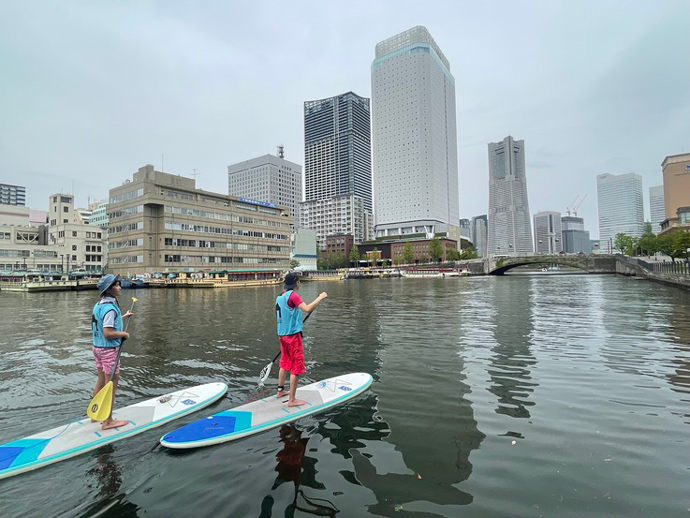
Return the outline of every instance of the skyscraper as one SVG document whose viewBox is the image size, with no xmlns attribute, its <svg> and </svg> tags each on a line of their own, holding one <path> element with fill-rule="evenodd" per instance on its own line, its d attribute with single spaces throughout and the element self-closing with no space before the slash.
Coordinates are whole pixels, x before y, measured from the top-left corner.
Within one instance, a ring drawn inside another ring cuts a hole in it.
<svg viewBox="0 0 690 518">
<path fill-rule="evenodd" d="M 640 175 L 632 173 L 618 175 L 602 174 L 597 176 L 597 196 L 599 228 L 600 249 L 602 253 L 612 253 L 616 234 L 622 233 L 635 237 L 640 237 L 644 230 L 643 196 L 642 191 L 642 179 Z"/>
<path fill-rule="evenodd" d="M 534 249 L 536 254 L 556 254 L 563 251 L 562 234 L 561 213 L 553 211 L 544 211 L 534 214 Z"/>
<path fill-rule="evenodd" d="M 300 204 L 300 226 L 315 230 L 319 249 L 326 250 L 326 236 L 336 234 L 351 234 L 357 244 L 373 237 L 371 170 L 370 100 L 349 92 L 344 94 L 320 100 L 304 102 L 305 152 L 305 201 Z"/>
<path fill-rule="evenodd" d="M 488 237 L 487 254 L 492 255 L 502 255 L 509 256 L 533 253 L 532 235 L 527 191 L 524 140 L 515 141 L 510 135 L 502 141 L 488 144 L 489 160 L 489 192 Z"/>
<path fill-rule="evenodd" d="M 367 210 L 372 211 L 371 163 L 370 100 L 350 92 L 337 96 L 304 103 L 305 151 L 305 200 L 310 201 L 345 195 L 355 195 L 361 197 Z"/>
<path fill-rule="evenodd" d="M 380 236 L 419 233 L 448 232 L 451 239 L 459 240 L 459 207 L 455 94 L 455 81 L 450 71 L 450 64 L 426 28 L 418 26 L 376 44 L 372 71 L 373 150 L 376 235 Z"/>
<path fill-rule="evenodd" d="M 228 194 L 287 207 L 291 216 L 298 219 L 298 205 L 302 200 L 302 167 L 281 157 L 268 154 L 228 166 Z M 282 146 L 278 150 L 282 155 Z"/>
<path fill-rule="evenodd" d="M 486 257 L 487 253 L 487 234 L 488 220 L 487 215 L 480 215 L 472 218 L 471 223 L 471 239 L 474 245 L 476 252 L 479 257 Z"/>
<path fill-rule="evenodd" d="M 664 185 L 659 186 L 654 186 L 649 188 L 650 212 L 650 220 L 652 227 L 652 231 L 657 235 L 660 231 L 660 223 L 665 220 Z"/>
</svg>

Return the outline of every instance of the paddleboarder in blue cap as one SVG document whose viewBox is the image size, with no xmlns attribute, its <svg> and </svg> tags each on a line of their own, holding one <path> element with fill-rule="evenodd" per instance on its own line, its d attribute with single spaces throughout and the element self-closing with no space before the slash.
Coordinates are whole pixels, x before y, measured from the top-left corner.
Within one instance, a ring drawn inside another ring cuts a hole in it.
<svg viewBox="0 0 690 518">
<path fill-rule="evenodd" d="M 117 299 L 122 290 L 119 275 L 107 274 L 97 282 L 97 288 L 101 296 L 100 301 L 95 304 L 92 313 L 92 323 L 93 351 L 98 373 L 97 383 L 93 391 L 93 397 L 104 387 L 114 369 L 113 386 L 113 406 L 119 374 L 119 361 L 116 362 L 118 349 L 121 345 L 122 341 L 129 338 L 129 333 L 124 331 L 123 318 L 130 318 L 134 314 L 128 311 L 122 316 Z M 102 422 L 101 428 L 104 430 L 127 425 L 128 421 L 112 420 L 112 410 L 107 419 Z"/>
<path fill-rule="evenodd" d="M 277 330 L 279 337 L 281 351 L 279 376 L 277 397 L 289 396 L 287 405 L 290 407 L 303 405 L 307 402 L 295 398 L 299 377 L 305 371 L 302 338 L 302 311 L 309 313 L 315 309 L 323 299 L 327 297 L 327 293 L 323 292 L 310 304 L 304 303 L 296 291 L 300 283 L 299 275 L 295 273 L 288 273 L 284 279 L 284 290 L 276 299 Z M 290 382 L 289 391 L 284 390 L 288 373 L 290 373 Z"/>
</svg>

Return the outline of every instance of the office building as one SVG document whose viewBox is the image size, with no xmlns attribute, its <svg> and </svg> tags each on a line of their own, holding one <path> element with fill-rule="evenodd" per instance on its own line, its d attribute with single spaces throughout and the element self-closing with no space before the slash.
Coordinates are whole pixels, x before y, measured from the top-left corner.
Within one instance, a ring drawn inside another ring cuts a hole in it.
<svg viewBox="0 0 690 518">
<path fill-rule="evenodd" d="M 677 227 L 688 227 L 690 224 L 690 153 L 668 156 L 662 161 L 663 189 L 665 213 L 665 219 L 660 225 L 662 233 L 670 231 Z"/>
<path fill-rule="evenodd" d="M 535 214 L 533 218 L 534 220 L 534 250 L 537 255 L 545 254 L 550 255 L 559 253 L 563 250 L 562 241 L 562 236 L 561 213 L 553 211 L 543 211 Z"/>
<path fill-rule="evenodd" d="M 20 186 L 0 183 L 0 204 L 5 205 L 25 206 L 25 198 L 26 194 L 24 186 Z"/>
<path fill-rule="evenodd" d="M 289 267 L 290 251 L 290 235 L 293 222 L 286 209 L 272 204 L 196 189 L 195 180 L 154 170 L 153 166 L 147 165 L 133 174 L 133 180 L 110 190 L 109 210 L 109 268 L 112 272 L 132 275 L 161 272 L 209 272 L 214 270 L 245 269 L 279 271 Z"/>
<path fill-rule="evenodd" d="M 279 156 L 265 155 L 228 166 L 228 195 L 246 198 L 286 207 L 291 217 L 296 218 L 298 213 L 298 205 L 302 200 L 302 167 L 283 158 L 283 147 L 279 146 Z"/>
<path fill-rule="evenodd" d="M 450 63 L 425 27 L 418 26 L 377 43 L 371 71 L 372 81 L 373 145 L 375 220 L 377 237 L 420 233 L 428 236 L 443 232 L 459 244 L 460 240 L 458 225 L 459 212 L 455 88 L 455 80 L 450 71 Z"/>
<path fill-rule="evenodd" d="M 487 257 L 488 221 L 487 215 L 480 215 L 472 218 L 471 223 L 471 240 L 474 246 L 476 252 L 479 257 Z"/>
<path fill-rule="evenodd" d="M 108 200 L 101 200 L 90 204 L 89 207 L 91 210 L 91 215 L 89 220 L 89 224 L 92 225 L 99 226 L 103 228 L 107 228 L 109 219 L 107 214 Z"/>
<path fill-rule="evenodd" d="M 358 96 L 352 92 L 320 100 L 304 102 L 305 168 L 305 201 L 301 206 L 299 226 L 315 230 L 320 249 L 325 251 L 327 234 L 352 234 L 356 244 L 373 237 L 371 225 L 365 223 L 372 219 L 371 157 L 370 102 L 368 98 Z"/>
<path fill-rule="evenodd" d="M 653 233 L 658 234 L 661 228 L 661 224 L 665 219 L 665 211 L 664 198 L 663 185 L 648 188 L 649 190 L 650 214 L 650 221 Z"/>
<path fill-rule="evenodd" d="M 488 144 L 489 164 L 489 201 L 487 253 L 492 256 L 505 256 L 528 255 L 533 253 L 533 247 L 528 198 L 525 162 L 525 149 L 523 140 L 516 141 L 509 135 L 503 141 Z"/>
<path fill-rule="evenodd" d="M 641 176 L 635 173 L 629 173 L 620 175 L 602 174 L 597 176 L 597 196 L 600 249 L 601 253 L 614 253 L 613 243 L 618 232 L 634 237 L 641 237 L 644 229 L 643 197 Z"/>
<path fill-rule="evenodd" d="M 592 243 L 589 232 L 584 229 L 584 219 L 576 216 L 564 216 L 561 218 L 562 236 L 562 248 L 565 253 L 582 253 L 587 254 L 592 252 Z"/>
</svg>

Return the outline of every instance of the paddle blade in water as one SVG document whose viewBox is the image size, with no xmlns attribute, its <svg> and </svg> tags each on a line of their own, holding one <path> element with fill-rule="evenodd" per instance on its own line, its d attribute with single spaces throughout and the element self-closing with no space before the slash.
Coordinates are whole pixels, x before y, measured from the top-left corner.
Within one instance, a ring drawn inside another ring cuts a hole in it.
<svg viewBox="0 0 690 518">
<path fill-rule="evenodd" d="M 113 382 L 109 381 L 94 397 L 91 401 L 87 410 L 87 416 L 94 420 L 101 422 L 106 420 L 111 413 L 113 392 Z"/>
<path fill-rule="evenodd" d="M 267 365 L 261 370 L 259 378 L 260 378 L 260 383 L 262 386 L 267 379 L 268 379 L 273 362 L 272 362 Z"/>
</svg>

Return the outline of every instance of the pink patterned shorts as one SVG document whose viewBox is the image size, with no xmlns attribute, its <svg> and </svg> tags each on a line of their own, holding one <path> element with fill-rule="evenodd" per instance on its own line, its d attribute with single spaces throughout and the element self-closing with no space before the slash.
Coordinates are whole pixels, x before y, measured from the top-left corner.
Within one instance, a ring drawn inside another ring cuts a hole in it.
<svg viewBox="0 0 690 518">
<path fill-rule="evenodd" d="M 96 362 L 97 369 L 102 369 L 104 373 L 108 375 L 112 374 L 119 347 L 99 347 L 93 346 L 93 352 Z M 119 374 L 120 369 L 119 360 L 114 373 Z"/>
</svg>

